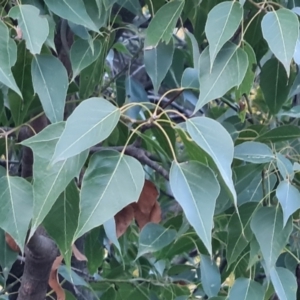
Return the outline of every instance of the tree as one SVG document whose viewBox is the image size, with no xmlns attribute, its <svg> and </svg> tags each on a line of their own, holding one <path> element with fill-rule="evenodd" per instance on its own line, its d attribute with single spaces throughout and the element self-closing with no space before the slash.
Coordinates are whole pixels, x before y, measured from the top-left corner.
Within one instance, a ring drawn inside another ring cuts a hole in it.
<svg viewBox="0 0 300 300">
<path fill-rule="evenodd" d="M 35 300 L 48 299 L 231 299 L 299 299 L 300 270 L 299 237 L 300 180 L 299 173 L 299 88 L 300 84 L 299 1 L 147 0 L 143 1 L 101 0 L 8 0 L 0 2 L 0 230 L 1 299 Z"/>
</svg>

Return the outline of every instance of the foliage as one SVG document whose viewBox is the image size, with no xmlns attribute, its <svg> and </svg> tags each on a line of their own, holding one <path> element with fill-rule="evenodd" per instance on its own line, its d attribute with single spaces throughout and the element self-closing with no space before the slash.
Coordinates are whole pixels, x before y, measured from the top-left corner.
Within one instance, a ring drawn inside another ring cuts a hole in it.
<svg viewBox="0 0 300 300">
<path fill-rule="evenodd" d="M 297 284 L 300 280 L 299 225 L 300 202 L 299 127 L 300 46 L 299 33 L 300 1 L 214 0 L 129 0 L 20 0 L 16 1 L 0 1 L 0 156 L 0 232 L 1 300 L 13 295 L 10 273 L 15 277 L 12 266 L 21 259 L 28 263 L 27 254 L 39 229 L 44 228 L 62 254 L 53 262 L 49 283 L 59 299 L 81 299 L 76 290 L 89 291 L 90 299 L 231 299 L 297 299 Z M 87 266 L 80 270 L 74 266 L 74 256 Z M 33 166 L 26 155 L 30 148 L 33 154 Z M 80 240 L 84 245 L 79 251 L 74 244 Z M 66 281 L 77 288 L 72 290 L 62 284 Z M 56 281 L 58 273 L 64 290 Z M 23 175 L 29 165 L 31 175 Z M 24 259 L 15 251 L 26 254 Z"/>
</svg>

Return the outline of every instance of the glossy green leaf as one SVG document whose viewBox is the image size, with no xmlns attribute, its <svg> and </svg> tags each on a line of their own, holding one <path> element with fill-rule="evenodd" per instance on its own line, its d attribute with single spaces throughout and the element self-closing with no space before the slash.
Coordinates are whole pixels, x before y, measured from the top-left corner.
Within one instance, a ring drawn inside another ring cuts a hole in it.
<svg viewBox="0 0 300 300">
<path fill-rule="evenodd" d="M 283 67 L 277 59 L 274 58 L 269 60 L 263 65 L 260 78 L 260 86 L 262 90 L 266 103 L 271 113 L 274 114 L 278 113 L 282 106 L 288 98 L 289 91 L 288 78 L 286 73 Z"/>
<path fill-rule="evenodd" d="M 63 160 L 55 164 L 50 164 L 56 145 L 65 127 L 65 122 L 61 122 L 48 126 L 38 134 L 22 142 L 22 145 L 30 147 L 33 151 L 34 156 L 33 173 L 33 189 L 34 197 L 32 226 L 30 235 L 32 235 L 36 229 L 43 221 L 51 209 L 57 199 L 74 177 L 79 175 L 80 170 L 85 162 L 88 155 L 88 150 L 82 153 L 66 160 Z"/>
<path fill-rule="evenodd" d="M 250 222 L 254 212 L 257 206 L 257 203 L 246 203 L 239 207 L 239 215 L 235 212 L 230 219 L 228 225 L 227 246 L 226 257 L 229 265 L 236 261 L 239 257 L 242 252 L 246 247 L 249 243 L 253 235 L 250 226 Z"/>
<path fill-rule="evenodd" d="M 285 226 L 288 221 L 290 216 L 296 211 L 300 208 L 300 195 L 299 190 L 288 181 L 286 180 L 280 182 L 276 189 L 276 196 L 281 205 L 283 212 L 283 225 Z"/>
<path fill-rule="evenodd" d="M 9 16 L 14 19 L 18 20 L 18 25 L 22 32 L 22 38 L 25 39 L 27 49 L 33 54 L 40 54 L 42 46 L 46 41 L 49 33 L 49 27 L 47 19 L 41 16 L 40 17 L 40 12 L 38 8 L 32 5 L 18 5 L 11 8 L 9 12 Z"/>
<path fill-rule="evenodd" d="M 73 44 L 70 50 L 70 58 L 72 66 L 73 73 L 72 77 L 72 81 L 78 76 L 83 69 L 87 67 L 91 64 L 99 57 L 101 49 L 101 42 L 98 40 L 94 40 L 93 43 L 93 49 L 91 49 L 89 41 L 77 39 Z"/>
<path fill-rule="evenodd" d="M 0 180 L 0 207 L 2 208 L 0 216 L 0 227 L 12 237 L 20 248 L 23 254 L 24 250 L 24 246 L 30 221 L 32 217 L 32 205 L 33 199 L 32 188 L 31 184 L 24 179 L 19 177 L 3 176 Z"/>
<path fill-rule="evenodd" d="M 137 258 L 147 253 L 155 252 L 160 250 L 169 244 L 175 239 L 176 235 L 176 231 L 173 229 L 164 228 L 164 227 L 158 224 L 151 223 L 147 223 L 143 228 L 140 234 Z"/>
<path fill-rule="evenodd" d="M 184 1 L 180 0 L 176 0 L 166 4 L 159 9 L 151 21 L 148 27 L 146 32 L 145 45 L 146 48 L 157 48 L 160 42 L 167 44 L 169 44 L 172 38 L 174 28 L 175 28 L 178 19 L 184 6 Z"/>
<path fill-rule="evenodd" d="M 168 44 L 166 44 L 163 42 L 159 42 L 157 46 L 149 49 L 145 48 L 144 53 L 144 58 L 145 68 L 147 73 L 151 79 L 155 92 L 157 93 L 159 88 L 169 69 L 172 63 L 174 51 L 174 44 L 172 38 Z"/>
<path fill-rule="evenodd" d="M 17 57 L 17 47 L 14 41 L 10 38 L 10 34 L 8 29 L 6 25 L 0 20 L 0 82 L 16 92 L 21 97 L 23 97 L 16 83 L 10 68 L 16 63 Z"/>
<path fill-rule="evenodd" d="M 286 141 L 290 140 L 297 139 L 300 137 L 300 129 L 298 126 L 290 125 L 281 125 L 283 126 L 279 126 L 260 135 L 256 138 L 256 141 L 263 142 L 269 142 L 273 143 Z"/>
<path fill-rule="evenodd" d="M 276 153 L 276 162 L 278 170 L 283 179 L 291 180 L 292 181 L 294 177 L 294 173 L 293 166 L 292 162 L 290 160 L 280 153 Z"/>
<path fill-rule="evenodd" d="M 5 233 L 1 228 L 0 230 L 0 265 L 2 269 L 2 273 L 5 279 L 6 280 L 10 272 L 12 266 L 16 260 L 18 255 L 18 253 L 11 250 L 7 243 L 6 244 Z"/>
<path fill-rule="evenodd" d="M 199 90 L 200 85 L 199 84 L 199 77 L 198 70 L 196 69 L 190 68 L 186 68 L 183 73 L 182 76 L 181 83 L 181 87 L 187 89 L 192 89 Z"/>
<path fill-rule="evenodd" d="M 98 29 L 93 22 L 87 13 L 84 4 L 82 0 L 63 0 L 59 1 L 53 0 L 45 0 L 45 2 L 49 9 L 54 13 L 62 18 L 70 21 L 76 24 L 83 25 L 88 28 L 94 31 L 98 32 Z"/>
<path fill-rule="evenodd" d="M 247 162 L 256 163 L 258 164 L 271 162 L 275 157 L 275 156 L 272 151 L 267 145 L 258 142 L 254 142 L 250 141 L 249 142 L 245 142 L 236 146 L 234 150 L 234 158 L 242 160 Z"/>
<path fill-rule="evenodd" d="M 35 93 L 37 93 L 39 97 L 46 115 L 51 122 L 55 123 L 63 120 L 63 117 L 65 104 L 68 86 L 68 77 L 67 72 L 65 68 L 59 59 L 51 55 L 36 55 L 32 61 L 31 69 L 33 85 Z"/>
<path fill-rule="evenodd" d="M 290 73 L 290 64 L 295 51 L 296 43 L 298 38 L 299 32 L 299 22 L 297 17 L 294 13 L 287 9 L 281 8 L 282 9 L 272 11 L 267 13 L 263 18 L 261 23 L 263 36 L 267 42 L 271 50 L 283 65 L 285 69 L 288 77 Z"/>
<path fill-rule="evenodd" d="M 272 267 L 274 267 L 277 260 L 282 250 L 285 246 L 292 231 L 292 227 L 293 227 L 291 218 L 284 227 L 283 222 L 283 214 L 280 208 L 272 207 L 260 207 L 256 212 L 253 217 L 251 221 L 251 228 L 260 246 L 261 251 L 263 255 L 264 260 L 264 264 L 266 273 L 269 273 Z"/>
<path fill-rule="evenodd" d="M 281 267 L 275 267 L 271 269 L 270 274 L 270 278 L 274 288 L 277 295 L 280 300 L 296 300 L 297 288 L 297 283 L 295 275 L 289 270 Z"/>
<path fill-rule="evenodd" d="M 243 278 L 239 278 L 235 280 L 234 284 L 230 290 L 229 296 L 228 300 L 241 300 L 239 299 L 248 300 L 262 300 L 264 299 L 265 291 L 262 285 L 250 279 Z"/>
<path fill-rule="evenodd" d="M 211 260 L 209 256 L 201 254 L 200 261 L 201 281 L 205 294 L 210 297 L 217 296 L 221 286 L 221 277 L 219 269 L 215 262 L 216 261 Z"/>
<path fill-rule="evenodd" d="M 234 44 L 230 42 L 225 44 L 216 57 L 212 68 L 210 68 L 210 55 L 207 47 L 201 54 L 199 60 L 199 71 L 200 93 L 200 97 L 195 109 L 197 111 L 210 101 L 223 96 L 227 92 L 233 87 L 241 84 L 245 76 L 248 66 L 248 57 L 244 50 L 238 47 Z M 237 64 L 240 67 L 237 69 Z"/>
<path fill-rule="evenodd" d="M 111 150 L 107 150 L 93 154 L 90 160 L 88 168 L 84 175 L 80 197 L 80 207 L 79 224 L 74 239 L 75 240 L 90 230 L 102 224 L 113 217 L 119 211 L 130 203 L 138 200 L 144 184 L 144 172 L 142 166 L 137 160 L 132 157 L 127 156 Z"/>
<path fill-rule="evenodd" d="M 78 224 L 79 208 L 79 191 L 74 181 L 72 181 L 62 193 L 54 204 L 50 211 L 44 220 L 43 224 L 47 232 L 54 240 L 58 246 L 60 252 L 63 256 L 65 264 L 69 266 L 71 262 L 73 237 L 76 230 Z"/>
<path fill-rule="evenodd" d="M 118 123 L 120 116 L 120 110 L 105 99 L 101 98 L 90 98 L 80 103 L 73 112 L 66 122 L 65 128 L 56 146 L 52 161 L 54 163 L 58 161 L 63 160 L 76 155 L 102 141 L 108 137 Z"/>
<path fill-rule="evenodd" d="M 190 119 L 186 122 L 187 126 L 187 130 L 190 135 L 195 142 L 211 157 L 219 170 L 224 181 L 231 193 L 235 203 L 236 203 L 236 193 L 233 182 L 232 178 L 232 174 L 231 165 L 233 160 L 234 148 L 233 142 L 227 130 L 218 122 L 212 119 L 203 117 L 197 117 Z"/>
<path fill-rule="evenodd" d="M 211 169 L 195 161 L 180 163 L 173 162 L 170 173 L 170 185 L 175 198 L 181 206 L 189 222 L 194 228 L 196 232 L 206 247 L 210 254 L 212 250 L 211 241 L 211 231 L 213 227 L 213 217 L 217 198 L 220 192 L 220 187 L 216 178 Z"/>
<path fill-rule="evenodd" d="M 209 43 L 210 64 L 212 68 L 215 59 L 217 55 L 226 42 L 232 37 L 238 28 L 242 19 L 243 15 L 243 10 L 240 4 L 236 2 L 232 1 L 225 1 L 213 7 L 213 9 L 209 12 L 205 28 L 206 35 Z"/>
</svg>

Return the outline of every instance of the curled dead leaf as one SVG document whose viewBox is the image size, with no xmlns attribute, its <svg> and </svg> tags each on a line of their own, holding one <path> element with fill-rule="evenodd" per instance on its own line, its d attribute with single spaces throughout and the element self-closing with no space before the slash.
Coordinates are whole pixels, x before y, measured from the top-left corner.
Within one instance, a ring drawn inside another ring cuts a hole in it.
<svg viewBox="0 0 300 300">
<path fill-rule="evenodd" d="M 50 274 L 48 283 L 49 285 L 53 290 L 56 294 L 57 298 L 55 299 L 60 300 L 65 300 L 65 294 L 64 290 L 61 286 L 59 282 L 58 275 L 58 271 L 57 271 L 63 259 L 63 257 L 62 256 L 58 256 L 53 263 Z"/>
<path fill-rule="evenodd" d="M 14 239 L 7 233 L 5 233 L 5 240 L 9 247 L 12 251 L 20 253 L 18 252 L 20 252 L 20 248 L 19 247 L 16 243 Z"/>
<path fill-rule="evenodd" d="M 21 28 L 19 26 L 15 26 L 17 27 L 14 27 L 16 31 L 17 35 L 16 35 L 15 39 L 20 40 L 22 39 L 23 35 Z"/>
<path fill-rule="evenodd" d="M 75 244 L 72 245 L 72 250 L 73 254 L 78 261 L 86 261 L 88 260 L 86 256 L 79 251 Z"/>
<path fill-rule="evenodd" d="M 118 238 L 123 235 L 126 231 L 128 227 L 132 221 L 134 217 L 134 210 L 131 204 L 122 209 L 122 210 L 115 215 L 116 231 L 117 236 Z"/>
</svg>

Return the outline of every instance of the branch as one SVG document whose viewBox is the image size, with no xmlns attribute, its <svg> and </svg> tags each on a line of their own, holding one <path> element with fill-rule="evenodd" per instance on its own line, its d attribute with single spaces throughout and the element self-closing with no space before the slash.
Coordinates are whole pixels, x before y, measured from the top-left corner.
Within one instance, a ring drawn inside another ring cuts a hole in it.
<svg viewBox="0 0 300 300">
<path fill-rule="evenodd" d="M 169 180 L 169 172 L 163 168 L 160 164 L 149 158 L 152 157 L 152 154 L 145 150 L 140 148 L 138 148 L 132 145 L 128 145 L 125 149 L 124 153 L 135 158 L 140 162 L 150 167 L 165 178 L 167 180 Z M 113 147 L 98 147 L 96 146 L 91 148 L 90 152 L 93 153 L 103 150 L 108 149 L 112 150 L 112 149 L 120 152 L 123 151 L 124 147 L 123 146 Z"/>
</svg>

